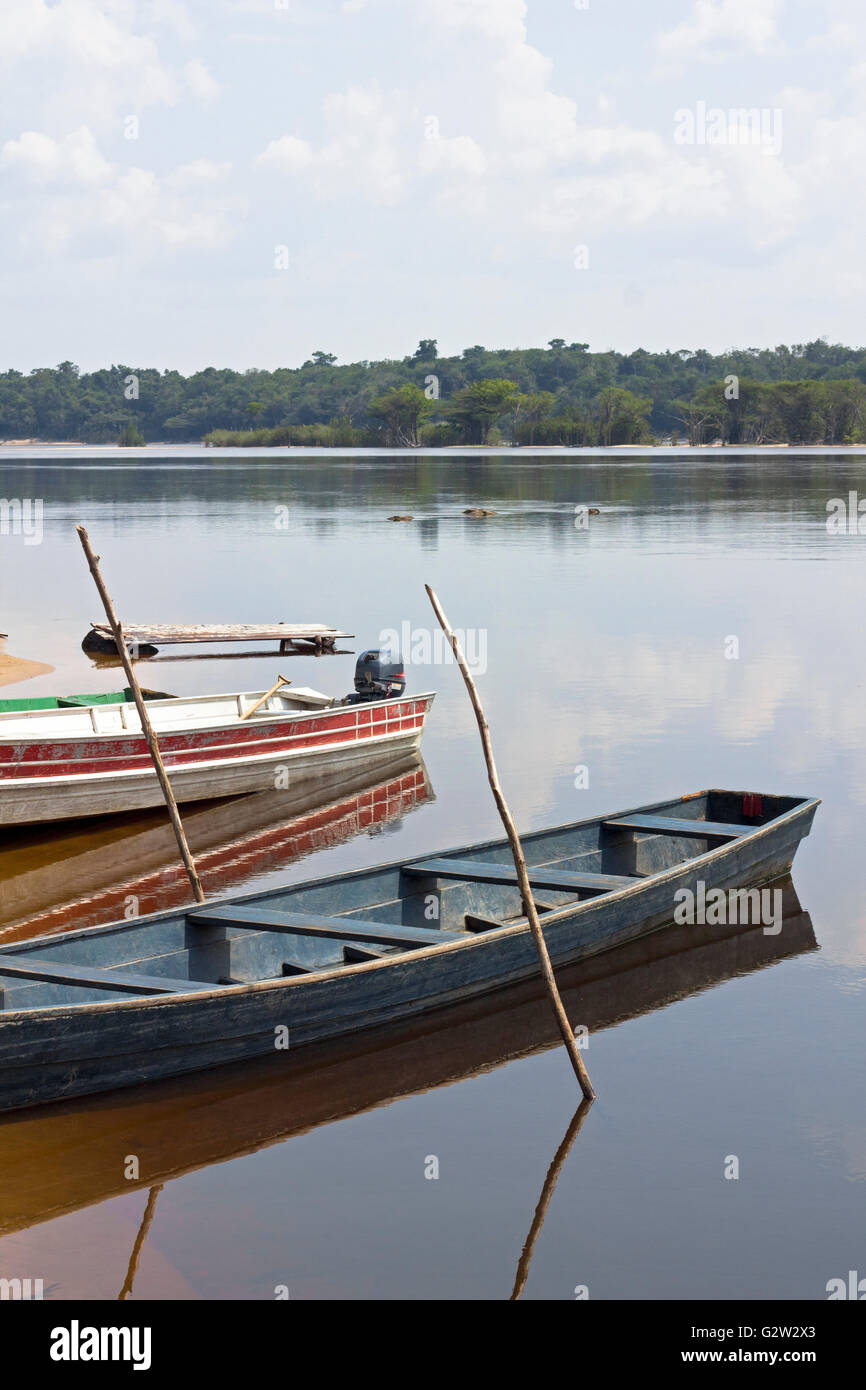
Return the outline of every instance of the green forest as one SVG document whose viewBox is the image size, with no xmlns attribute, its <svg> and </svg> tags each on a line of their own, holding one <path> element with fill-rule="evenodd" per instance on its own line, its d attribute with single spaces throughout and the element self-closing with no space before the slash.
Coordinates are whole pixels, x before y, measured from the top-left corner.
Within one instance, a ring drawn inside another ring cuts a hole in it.
<svg viewBox="0 0 866 1390">
<path fill-rule="evenodd" d="M 203 442 L 216 445 L 400 446 L 477 444 L 612 445 L 664 442 L 835 444 L 866 442 L 866 350 L 818 340 L 805 344 L 735 350 L 715 355 L 705 350 L 590 352 L 588 344 L 554 339 L 544 348 L 492 350 L 476 344 L 456 356 L 439 356 L 436 339 L 422 339 L 410 357 L 339 365 L 334 355 L 318 349 L 301 367 L 241 371 L 211 367 L 192 374 L 119 365 L 83 374 L 71 361 L 25 373 L 10 369 L 0 375 L 0 439 L 125 444 Z"/>
</svg>

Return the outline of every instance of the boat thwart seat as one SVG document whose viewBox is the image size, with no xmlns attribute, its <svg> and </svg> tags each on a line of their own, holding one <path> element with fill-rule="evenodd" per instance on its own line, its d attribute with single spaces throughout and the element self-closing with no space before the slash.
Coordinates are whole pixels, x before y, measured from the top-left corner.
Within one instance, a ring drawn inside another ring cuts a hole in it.
<svg viewBox="0 0 866 1390">
<path fill-rule="evenodd" d="M 379 947 L 364 945 L 355 943 L 351 944 L 346 943 L 343 947 L 343 954 L 344 962 L 348 964 L 355 963 L 362 963 L 387 957 L 389 952 Z"/>
<path fill-rule="evenodd" d="M 130 970 L 120 971 L 88 966 L 75 966 L 47 960 L 28 954 L 0 953 L 0 981 L 5 976 L 34 982 L 53 983 L 142 995 L 167 994 L 213 990 L 217 986 L 206 982 L 149 975 Z"/>
<path fill-rule="evenodd" d="M 605 828 L 640 831 L 699 838 L 735 839 L 753 830 L 756 826 L 652 815 L 637 814 L 605 820 L 603 824 Z"/>
<path fill-rule="evenodd" d="M 186 920 L 193 925 L 210 926 L 232 926 L 250 930 L 282 932 L 293 935 L 397 946 L 408 949 L 441 944 L 455 934 L 436 929 L 423 929 L 367 920 L 299 912 L 288 912 L 263 908 L 236 906 L 221 907 L 217 906 L 188 911 Z"/>
<path fill-rule="evenodd" d="M 402 873 L 419 876 L 449 878 L 495 884 L 516 885 L 518 881 L 516 869 L 512 866 L 484 861 L 443 858 L 432 858 L 403 865 Z M 604 893 L 635 884 L 635 878 L 628 876 L 569 871 L 543 867 L 527 866 L 530 885 L 535 888 Z"/>
</svg>

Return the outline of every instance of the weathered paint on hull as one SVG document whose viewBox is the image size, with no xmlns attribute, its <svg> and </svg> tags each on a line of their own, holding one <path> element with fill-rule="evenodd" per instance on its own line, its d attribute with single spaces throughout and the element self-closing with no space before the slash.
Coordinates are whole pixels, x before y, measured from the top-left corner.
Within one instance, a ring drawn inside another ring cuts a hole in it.
<svg viewBox="0 0 866 1390">
<path fill-rule="evenodd" d="M 140 999 L 0 1014 L 0 1110 L 126 1086 L 273 1052 L 278 1031 L 287 1029 L 291 1049 L 372 1028 L 515 983 L 538 972 L 537 958 L 528 928 L 519 925 L 456 937 L 445 943 L 362 964 L 288 978 L 222 988 L 203 994 Z M 807 802 L 724 847 L 709 850 L 624 889 L 551 911 L 543 920 L 545 938 L 554 965 L 578 961 L 662 927 L 672 920 L 675 893 L 681 889 L 753 886 L 778 879 L 788 872 L 799 842 L 809 831 L 818 803 Z M 375 872 L 387 883 L 400 864 L 368 873 L 342 876 L 350 894 L 353 881 L 366 883 Z M 151 923 L 172 915 L 155 913 Z M 339 892 L 340 878 L 328 885 Z M 642 842 L 635 837 L 636 859 Z M 294 885 L 293 893 L 311 886 Z"/>
</svg>

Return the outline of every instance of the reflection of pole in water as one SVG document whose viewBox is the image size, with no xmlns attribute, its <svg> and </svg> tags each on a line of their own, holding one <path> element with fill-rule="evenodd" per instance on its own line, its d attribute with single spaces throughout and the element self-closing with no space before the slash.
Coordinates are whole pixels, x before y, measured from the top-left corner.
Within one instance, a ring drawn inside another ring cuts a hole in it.
<svg viewBox="0 0 866 1390">
<path fill-rule="evenodd" d="M 577 1135 L 593 1102 L 590 1098 L 583 1098 L 575 1113 L 549 1167 L 529 1232 L 525 1241 L 518 1265 L 510 1302 L 519 1299 L 525 1286 L 536 1241 L 541 1229 L 561 1171 Z"/>
<path fill-rule="evenodd" d="M 133 1282 L 136 1274 L 142 1249 L 154 1215 L 157 1197 L 162 1188 L 163 1184 L 158 1184 L 149 1189 L 148 1198 L 130 1258 L 126 1276 L 123 1286 L 118 1296 L 119 1302 L 127 1299 L 132 1293 Z"/>
</svg>

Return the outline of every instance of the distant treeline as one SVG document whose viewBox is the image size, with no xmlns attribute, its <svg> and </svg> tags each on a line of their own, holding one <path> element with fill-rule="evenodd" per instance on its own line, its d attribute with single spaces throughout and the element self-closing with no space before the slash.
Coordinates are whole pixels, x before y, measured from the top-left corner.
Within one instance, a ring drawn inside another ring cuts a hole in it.
<svg viewBox="0 0 866 1390">
<path fill-rule="evenodd" d="M 475 345 L 452 357 L 439 357 L 436 340 L 423 338 L 413 355 L 400 359 L 339 365 L 332 354 L 317 350 L 301 367 L 240 371 L 211 368 L 189 375 L 120 365 L 86 374 L 69 362 L 25 374 L 12 370 L 0 374 L 0 439 L 72 440 L 87 443 L 204 441 L 214 445 L 402 446 L 495 443 L 586 445 L 649 443 L 663 439 L 694 443 L 853 443 L 866 441 L 866 349 L 816 342 L 768 349 L 745 349 L 714 355 L 702 349 L 648 353 L 589 352 L 587 344 L 554 339 L 543 349 L 494 350 Z"/>
</svg>

